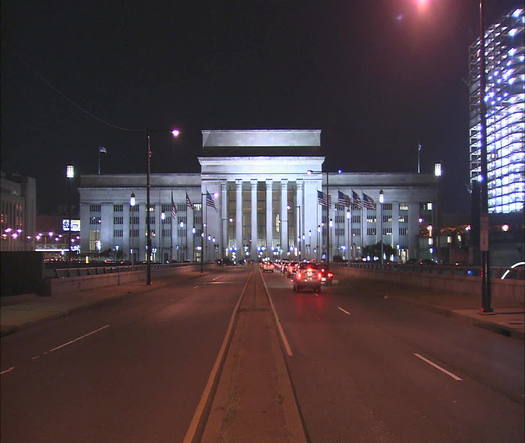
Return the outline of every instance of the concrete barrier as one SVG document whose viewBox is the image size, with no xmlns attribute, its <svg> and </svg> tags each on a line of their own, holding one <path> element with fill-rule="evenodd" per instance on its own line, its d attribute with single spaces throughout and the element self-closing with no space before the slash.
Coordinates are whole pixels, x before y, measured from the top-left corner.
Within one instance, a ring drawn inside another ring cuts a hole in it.
<svg viewBox="0 0 525 443">
<path fill-rule="evenodd" d="M 337 276 L 339 280 L 354 278 L 368 279 L 409 286 L 423 288 L 431 291 L 452 293 L 477 295 L 481 297 L 481 283 L 479 277 L 452 275 L 428 274 L 413 272 L 399 272 L 375 269 L 367 269 L 341 266 L 335 265 L 333 270 L 337 269 Z M 525 280 L 504 280 L 491 278 L 491 293 L 494 302 L 500 304 L 525 304 Z"/>
<path fill-rule="evenodd" d="M 146 271 L 144 266 L 140 269 L 131 271 L 117 272 L 113 272 L 104 274 L 86 275 L 71 277 L 50 278 L 46 280 L 46 294 L 51 296 L 56 295 L 76 292 L 86 290 L 111 286 L 114 286 L 146 279 Z M 172 274 L 177 272 L 192 271 L 199 269 L 198 265 L 152 265 L 152 276 L 157 278 Z"/>
</svg>

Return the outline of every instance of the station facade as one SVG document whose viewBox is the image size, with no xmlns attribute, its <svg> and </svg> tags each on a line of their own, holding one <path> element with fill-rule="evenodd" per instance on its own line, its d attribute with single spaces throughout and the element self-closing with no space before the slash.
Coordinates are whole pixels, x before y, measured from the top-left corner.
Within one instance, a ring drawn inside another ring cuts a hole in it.
<svg viewBox="0 0 525 443">
<path fill-rule="evenodd" d="M 329 172 L 323 171 L 324 157 L 321 152 L 321 130 L 204 130 L 202 152 L 198 159 L 201 166 L 201 173 L 172 173 L 151 175 L 150 205 L 152 241 L 152 260 L 200 261 L 202 253 L 205 262 L 228 256 L 234 259 L 283 258 L 323 258 L 351 260 L 363 257 L 363 247 L 382 241 L 397 250 L 396 260 L 433 255 L 432 228 L 436 220 L 438 207 L 436 178 L 429 174 Z M 125 259 L 143 261 L 146 256 L 146 174 L 82 175 L 80 187 L 81 253 L 110 250 Z M 421 234 L 429 237 L 422 248 Z M 384 198 L 382 204 L 379 197 L 381 190 Z M 129 202 L 133 193 L 136 202 Z"/>
</svg>

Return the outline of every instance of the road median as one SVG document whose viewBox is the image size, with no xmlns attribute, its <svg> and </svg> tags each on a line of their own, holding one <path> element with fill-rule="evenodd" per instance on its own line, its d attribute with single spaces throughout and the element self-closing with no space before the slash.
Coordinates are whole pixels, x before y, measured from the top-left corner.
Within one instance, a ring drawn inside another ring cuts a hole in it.
<svg viewBox="0 0 525 443">
<path fill-rule="evenodd" d="M 277 326 L 259 271 L 254 271 L 245 289 L 244 295 L 236 313 L 235 327 L 205 424 L 200 442 L 307 442 L 306 436 L 279 340 Z"/>
</svg>

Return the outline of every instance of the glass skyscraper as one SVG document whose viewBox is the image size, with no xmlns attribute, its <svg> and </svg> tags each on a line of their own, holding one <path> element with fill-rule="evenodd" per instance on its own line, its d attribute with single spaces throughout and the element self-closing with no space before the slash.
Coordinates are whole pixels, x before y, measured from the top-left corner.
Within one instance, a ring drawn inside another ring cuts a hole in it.
<svg viewBox="0 0 525 443">
<path fill-rule="evenodd" d="M 517 8 L 504 15 L 499 22 L 486 27 L 485 34 L 486 84 L 485 96 L 487 128 L 488 207 L 490 213 L 513 213 L 522 211 L 524 207 L 525 183 L 525 17 L 523 8 Z M 470 75 L 469 94 L 470 114 L 469 137 L 470 181 L 478 180 L 480 175 L 480 45 L 479 38 L 469 49 Z"/>
</svg>

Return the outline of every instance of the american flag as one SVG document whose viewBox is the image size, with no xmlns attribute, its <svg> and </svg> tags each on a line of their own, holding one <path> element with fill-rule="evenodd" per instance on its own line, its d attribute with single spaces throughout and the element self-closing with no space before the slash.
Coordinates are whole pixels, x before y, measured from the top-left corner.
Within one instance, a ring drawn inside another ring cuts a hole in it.
<svg viewBox="0 0 525 443">
<path fill-rule="evenodd" d="M 171 191 L 171 211 L 172 217 L 175 221 L 176 219 L 177 214 L 176 205 L 174 203 L 173 197 L 173 193 Z"/>
<path fill-rule="evenodd" d="M 193 204 L 190 199 L 186 191 L 186 206 L 193 209 Z"/>
<path fill-rule="evenodd" d="M 360 198 L 358 194 L 354 191 L 352 191 L 352 197 L 353 201 L 352 203 L 355 208 L 359 209 L 363 208 L 363 206 Z"/>
<path fill-rule="evenodd" d="M 363 193 L 363 204 L 365 208 L 370 209 L 374 209 L 376 208 L 376 204 L 374 200 L 369 196 L 367 194 Z"/>
<path fill-rule="evenodd" d="M 325 207 L 329 206 L 331 203 L 331 199 L 329 195 L 327 196 L 324 192 L 320 191 L 317 191 L 318 200 L 318 204 Z"/>
<path fill-rule="evenodd" d="M 215 209 L 217 209 L 214 202 L 212 197 L 210 193 L 207 190 L 206 193 L 206 206 L 213 207 Z"/>
<path fill-rule="evenodd" d="M 351 198 L 346 194 L 340 191 L 338 191 L 338 200 L 339 204 L 344 205 L 342 206 L 350 207 L 351 203 Z"/>
</svg>

